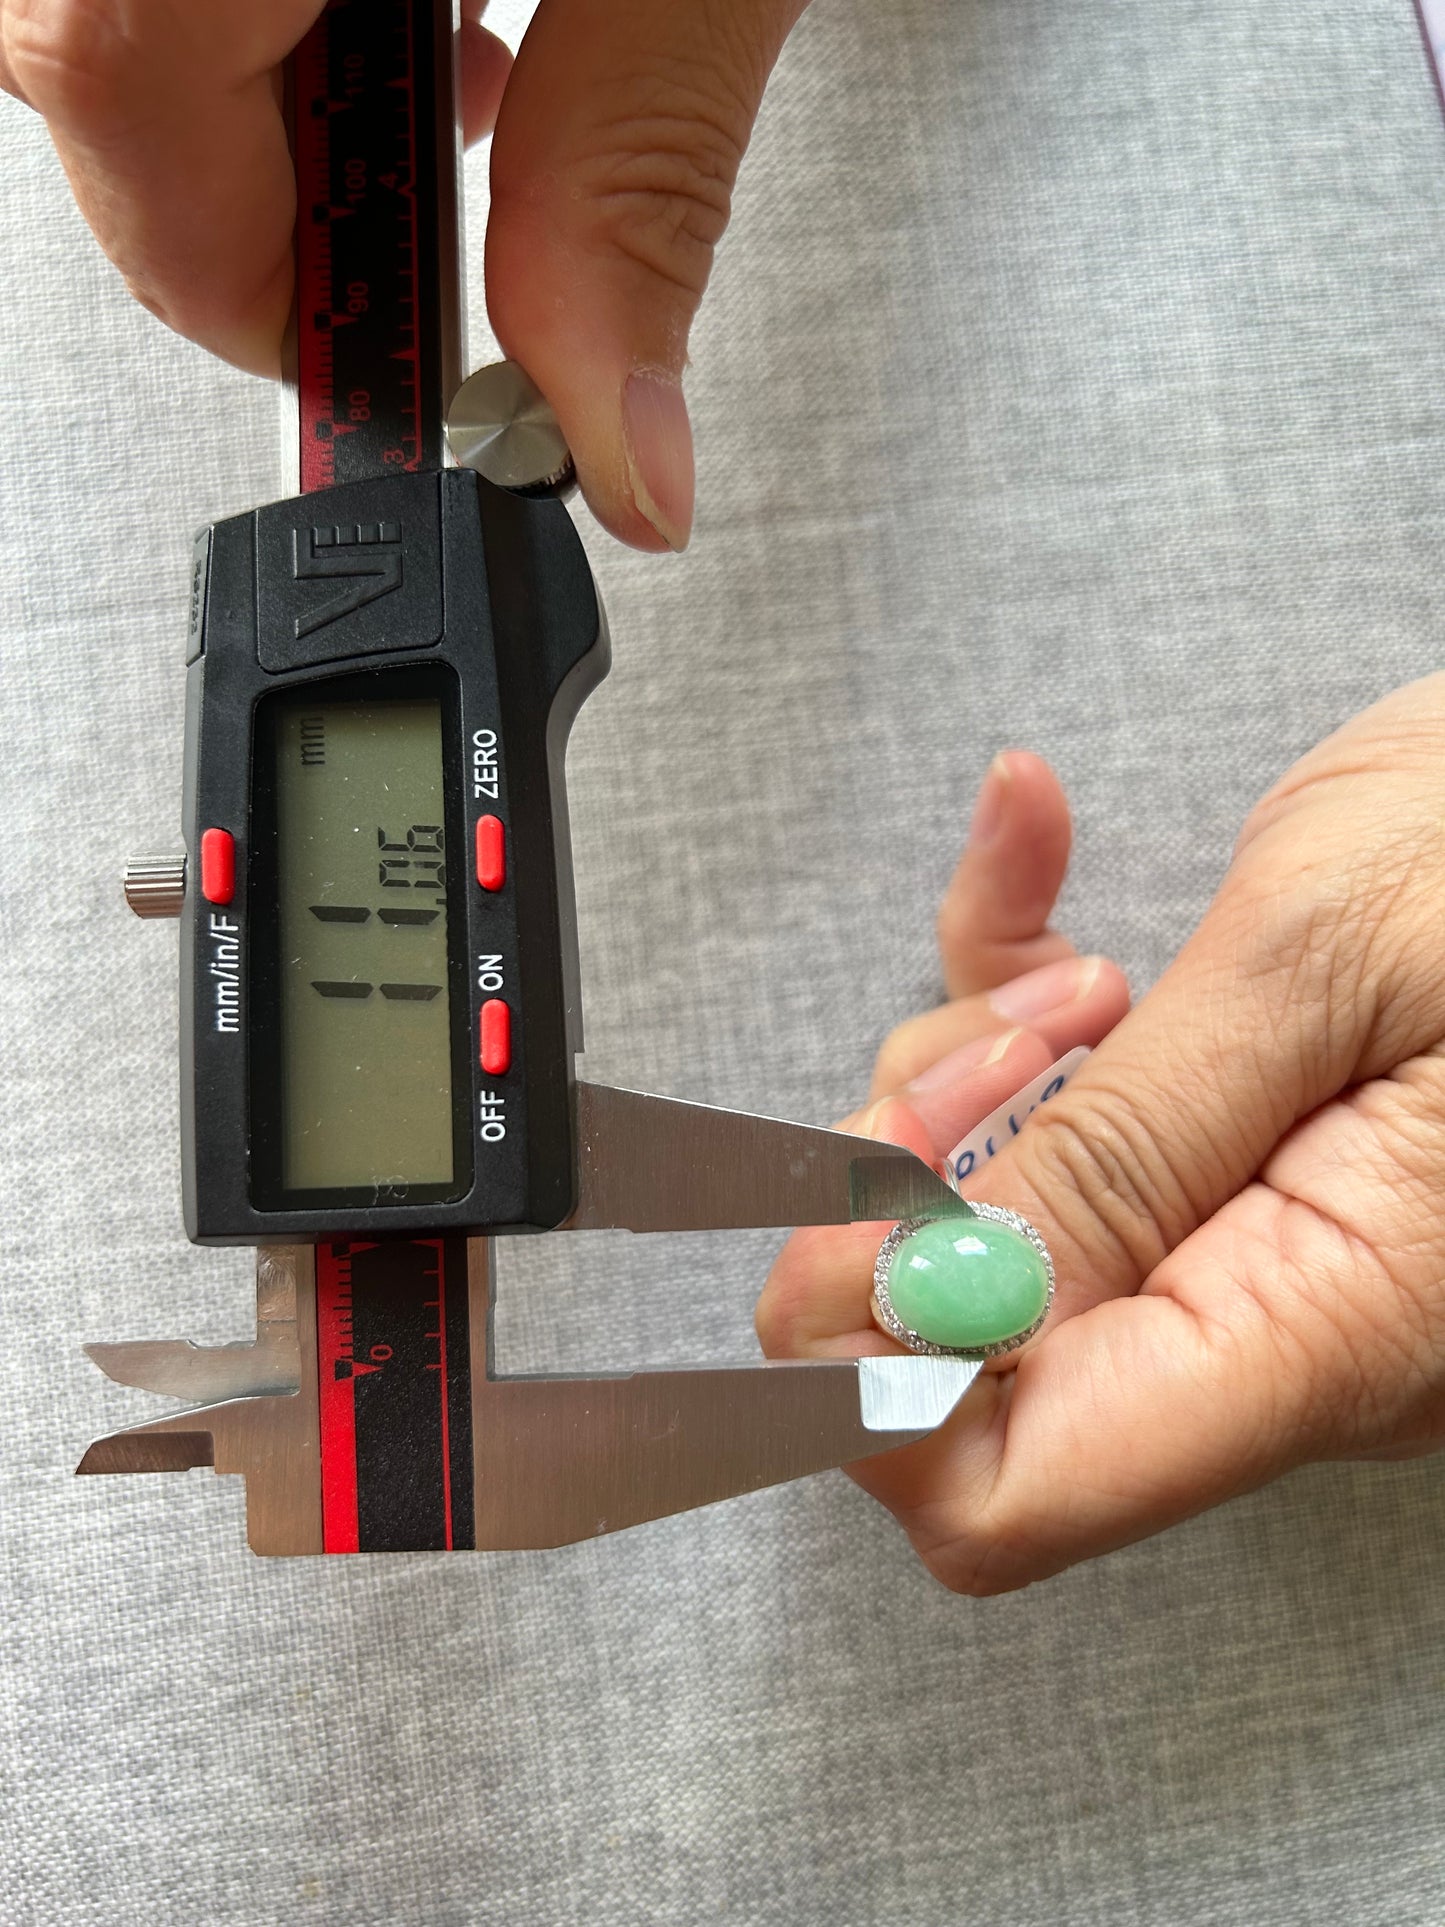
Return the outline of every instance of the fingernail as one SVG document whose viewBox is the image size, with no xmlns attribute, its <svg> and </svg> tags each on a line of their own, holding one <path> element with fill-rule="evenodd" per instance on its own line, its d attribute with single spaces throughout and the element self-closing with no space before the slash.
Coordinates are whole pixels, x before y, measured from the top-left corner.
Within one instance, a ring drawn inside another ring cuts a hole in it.
<svg viewBox="0 0 1445 1927">
<path fill-rule="evenodd" d="M 630 486 L 636 508 L 676 552 L 685 549 L 689 538 L 693 512 L 695 476 L 691 428 L 680 382 L 656 371 L 637 371 L 628 378 L 623 397 L 624 445 Z"/>
<path fill-rule="evenodd" d="M 1002 824 L 1012 778 L 1005 755 L 1000 754 L 991 763 L 979 791 L 967 839 L 971 848 L 982 848 L 991 841 Z"/>
<path fill-rule="evenodd" d="M 999 1015 L 1018 1023 L 1025 1023 L 1080 1000 L 1092 989 L 1104 962 L 1102 956 L 1078 959 L 1066 959 L 1030 972 L 989 992 L 989 1005 Z"/>
<path fill-rule="evenodd" d="M 976 1039 L 950 1053 L 912 1080 L 905 1088 L 910 1092 L 924 1092 L 949 1085 L 968 1073 L 1000 1061 L 1025 1032 L 1017 1027 L 999 1034 Z"/>
</svg>

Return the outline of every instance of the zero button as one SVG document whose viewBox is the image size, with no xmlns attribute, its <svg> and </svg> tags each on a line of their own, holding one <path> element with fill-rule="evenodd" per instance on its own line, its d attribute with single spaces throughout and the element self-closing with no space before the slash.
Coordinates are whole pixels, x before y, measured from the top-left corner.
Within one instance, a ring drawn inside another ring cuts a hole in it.
<svg viewBox="0 0 1445 1927">
<path fill-rule="evenodd" d="M 491 892 L 499 891 L 505 883 L 506 865 L 504 824 L 495 815 L 485 815 L 478 819 L 476 830 L 476 870 L 478 883 L 482 889 Z"/>
</svg>

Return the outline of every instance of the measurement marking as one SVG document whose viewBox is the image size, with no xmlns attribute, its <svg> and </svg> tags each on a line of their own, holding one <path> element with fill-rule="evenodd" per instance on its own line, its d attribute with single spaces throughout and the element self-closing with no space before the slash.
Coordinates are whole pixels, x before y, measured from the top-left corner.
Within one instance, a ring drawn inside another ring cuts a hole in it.
<svg viewBox="0 0 1445 1927">
<path fill-rule="evenodd" d="M 444 1246 L 441 1240 L 430 1241 L 436 1253 L 436 1277 L 439 1333 L 439 1355 L 441 1410 L 441 1452 L 442 1458 L 445 1550 L 454 1549 L 451 1479 L 449 1388 L 445 1326 L 445 1263 Z"/>
<path fill-rule="evenodd" d="M 359 1552 L 359 1500 L 356 1454 L 354 1377 L 340 1374 L 343 1364 L 352 1364 L 352 1282 L 351 1249 L 323 1243 L 317 1251 L 316 1295 L 323 1549 L 330 1554 Z"/>
<path fill-rule="evenodd" d="M 302 42 L 296 56 L 297 99 L 307 101 L 309 110 L 296 113 L 298 193 L 311 209 L 311 222 L 299 251 L 299 310 L 313 315 L 334 306 L 330 284 L 330 103 L 328 98 L 330 22 L 324 15 Z M 326 488 L 335 482 L 335 452 L 331 437 L 323 432 L 323 425 L 333 414 L 333 384 L 329 332 L 303 327 L 298 332 L 298 404 L 302 490 Z"/>
<path fill-rule="evenodd" d="M 418 215 L 416 184 L 419 164 L 415 114 L 416 100 L 414 44 L 410 30 L 412 23 L 409 10 L 404 28 L 406 55 L 406 77 L 399 84 L 405 88 L 408 183 L 403 191 L 407 209 L 407 224 L 402 243 L 412 262 L 410 278 L 413 339 L 419 336 L 419 297 L 415 264 L 418 247 Z M 419 468 L 422 445 L 422 428 L 419 396 L 414 396 L 412 406 L 413 434 L 402 439 L 413 441 L 414 453 L 407 467 L 412 470 Z M 450 1548 L 450 1497 L 448 1489 L 448 1544 Z"/>
<path fill-rule="evenodd" d="M 319 920 L 325 923 L 348 923 L 357 924 L 366 922 L 371 914 L 368 908 L 361 906 L 329 905 L 311 905 L 311 912 Z"/>
</svg>

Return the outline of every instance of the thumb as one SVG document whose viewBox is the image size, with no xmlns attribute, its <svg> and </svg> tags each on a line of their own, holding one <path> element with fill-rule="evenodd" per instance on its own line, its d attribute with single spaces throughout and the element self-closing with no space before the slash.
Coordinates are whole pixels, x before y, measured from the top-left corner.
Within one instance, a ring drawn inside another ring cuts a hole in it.
<svg viewBox="0 0 1445 1927">
<path fill-rule="evenodd" d="M 486 260 L 489 313 L 502 349 L 522 365 L 553 405 L 571 448 L 582 489 L 598 518 L 620 538 L 647 549 L 685 547 L 692 520 L 694 476 L 691 434 L 681 385 L 689 331 L 729 215 L 731 193 L 767 78 L 803 0 L 630 0 L 608 7 L 591 0 L 542 0 L 515 61 L 495 133 Z"/>
</svg>

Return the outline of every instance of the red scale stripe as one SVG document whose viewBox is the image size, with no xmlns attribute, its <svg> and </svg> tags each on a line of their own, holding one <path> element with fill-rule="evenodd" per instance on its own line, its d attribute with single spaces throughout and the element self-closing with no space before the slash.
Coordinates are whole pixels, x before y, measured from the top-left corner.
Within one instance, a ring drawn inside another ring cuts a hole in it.
<svg viewBox="0 0 1445 1927">
<path fill-rule="evenodd" d="M 316 1301 L 323 1547 L 325 1553 L 359 1552 L 359 1507 L 356 1452 L 355 1381 L 348 1369 L 338 1375 L 337 1365 L 349 1366 L 352 1360 L 350 1255 L 323 1243 L 316 1254 Z"/>
</svg>

